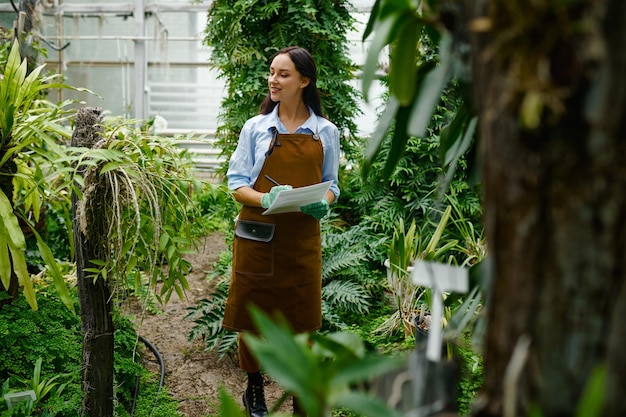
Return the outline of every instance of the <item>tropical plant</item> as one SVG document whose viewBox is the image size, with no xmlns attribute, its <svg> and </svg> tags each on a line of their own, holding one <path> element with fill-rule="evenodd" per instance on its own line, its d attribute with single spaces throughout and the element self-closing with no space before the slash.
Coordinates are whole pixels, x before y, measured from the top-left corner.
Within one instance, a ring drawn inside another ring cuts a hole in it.
<svg viewBox="0 0 626 417">
<path fill-rule="evenodd" d="M 372 45 L 369 51 L 363 71 L 363 94 L 367 99 L 369 89 L 379 66 L 378 61 L 379 54 L 386 45 L 393 44 L 390 56 L 391 61 L 389 78 L 390 97 L 374 134 L 369 142 L 364 174 L 368 174 L 372 162 L 380 150 L 388 131 L 393 127 L 391 147 L 382 172 L 385 178 L 389 178 L 403 154 L 409 136 L 421 137 L 425 135 L 446 90 L 451 85 L 456 85 L 459 91 L 459 99 L 450 119 L 442 133 L 440 142 L 442 167 L 447 171 L 444 183 L 449 183 L 459 160 L 467 151 L 473 141 L 477 121 L 468 98 L 467 73 L 462 60 L 457 58 L 462 54 L 463 43 L 456 42 L 444 31 L 438 32 L 429 26 L 434 11 L 432 7 L 436 0 L 394 3 L 388 0 L 376 0 L 363 36 L 363 40 L 373 34 Z M 454 19 L 454 5 L 450 3 L 448 13 Z"/>
<path fill-rule="evenodd" d="M 102 259 L 89 260 L 98 266 L 87 271 L 95 277 L 99 275 L 111 280 L 111 285 L 125 286 L 127 276 L 133 277 L 137 288 L 146 277 L 152 289 L 160 279 L 165 284 L 157 298 L 164 304 L 175 291 L 182 299 L 187 286 L 185 275 L 189 269 L 189 264 L 182 255 L 192 249 L 204 231 L 202 216 L 191 197 L 202 188 L 202 183 L 192 174 L 193 164 L 187 153 L 176 148 L 174 139 L 157 137 L 147 131 L 136 121 L 111 117 L 101 120 L 101 139 L 96 148 L 75 147 L 67 150 L 65 156 L 56 161 L 57 180 L 79 193 L 79 220 L 81 229 L 98 247 L 105 248 Z M 75 175 L 79 168 L 87 168 L 83 176 Z M 164 261 L 169 265 L 168 269 L 158 268 Z M 83 186 L 83 191 L 75 188 L 74 181 Z"/>
<path fill-rule="evenodd" d="M 35 394 L 37 401 L 43 401 L 53 390 L 58 396 L 63 390 L 67 383 L 61 383 L 57 380 L 68 376 L 70 374 L 57 374 L 48 378 L 42 378 L 41 369 L 43 359 L 40 357 L 36 361 L 32 376 L 29 378 L 24 378 L 16 375 L 12 376 L 14 380 L 24 388 L 32 390 Z"/>
<path fill-rule="evenodd" d="M 269 317 L 254 307 L 250 312 L 261 335 L 244 334 L 245 339 L 264 370 L 284 388 L 287 395 L 295 395 L 307 415 L 313 417 L 329 417 L 334 409 L 348 409 L 360 415 L 385 417 L 396 416 L 396 412 L 388 407 L 383 401 L 366 392 L 360 387 L 377 376 L 397 369 L 406 364 L 406 358 L 402 356 L 383 356 L 367 351 L 363 343 L 356 334 L 345 332 L 329 333 L 325 335 L 315 334 L 304 334 L 294 335 L 284 317 Z M 275 408 L 281 406 L 279 401 Z"/>
<path fill-rule="evenodd" d="M 430 310 L 430 291 L 413 283 L 410 279 L 410 273 L 416 260 L 434 260 L 447 262 L 454 261 L 453 256 L 445 260 L 445 256 L 459 244 L 456 240 L 446 240 L 440 245 L 444 231 L 449 221 L 452 207 L 448 206 L 442 215 L 433 233 L 428 235 L 426 226 L 418 230 L 414 219 L 407 229 L 403 219 L 399 218 L 389 245 L 389 257 L 386 261 L 387 273 L 387 287 L 396 310 L 376 331 L 383 332 L 392 332 L 402 325 L 406 336 L 413 335 L 416 317 L 425 318 L 423 306 Z"/>
<path fill-rule="evenodd" d="M 41 165 L 41 157 L 45 161 L 55 160 L 59 154 L 55 153 L 59 139 L 69 137 L 69 130 L 61 124 L 71 114 L 63 109 L 69 102 L 56 106 L 43 99 L 42 95 L 45 90 L 57 88 L 73 88 L 55 81 L 57 76 L 40 76 L 43 66 L 36 68 L 28 75 L 26 60 L 20 60 L 18 40 L 13 43 L 5 65 L 0 86 L 0 280 L 3 289 L 16 297 L 18 286 L 22 287 L 24 295 L 35 310 L 37 305 L 26 263 L 25 255 L 26 243 L 20 223 L 33 231 L 40 252 L 55 281 L 59 294 L 69 308 L 73 308 L 65 284 L 50 250 L 34 228 L 34 223 L 39 220 L 45 194 L 44 188 L 47 184 Z"/>
</svg>

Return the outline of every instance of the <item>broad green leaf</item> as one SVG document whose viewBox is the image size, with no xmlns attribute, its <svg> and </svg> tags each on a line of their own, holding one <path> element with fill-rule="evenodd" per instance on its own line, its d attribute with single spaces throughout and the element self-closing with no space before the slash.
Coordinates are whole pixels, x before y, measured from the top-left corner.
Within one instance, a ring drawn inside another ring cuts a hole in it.
<svg viewBox="0 0 626 417">
<path fill-rule="evenodd" d="M 42 257 L 53 279 L 54 284 L 58 294 L 62 301 L 69 310 L 75 313 L 74 304 L 63 276 L 59 270 L 56 260 L 50 249 L 42 239 L 38 232 L 33 228 L 30 229 L 35 235 L 38 247 Z"/>
<path fill-rule="evenodd" d="M 337 406 L 346 408 L 354 412 L 358 415 L 365 417 L 402 417 L 399 413 L 385 404 L 382 400 L 376 398 L 364 392 L 348 391 L 341 394 L 337 399 Z"/>
<path fill-rule="evenodd" d="M 4 287 L 5 288 L 9 288 L 10 284 L 11 270 L 11 263 L 10 259 L 9 254 L 8 242 L 6 238 L 6 231 L 4 228 L 3 224 L 0 224 L 0 279 Z"/>
<path fill-rule="evenodd" d="M 231 398 L 223 386 L 219 388 L 220 407 L 220 411 L 219 415 L 225 417 L 245 417 L 246 415 L 242 409 L 238 402 L 237 402 Z"/>
<path fill-rule="evenodd" d="M 579 403 L 576 412 L 576 417 L 602 417 L 605 406 L 607 387 L 607 370 L 606 365 L 602 364 L 593 369 L 590 375 Z"/>
<path fill-rule="evenodd" d="M 383 19 L 393 14 L 404 13 L 410 10 L 415 10 L 412 4 L 413 0 L 386 0 L 381 4 L 380 13 L 380 18 Z"/>
<path fill-rule="evenodd" d="M 442 187 L 442 191 L 447 189 L 454 176 L 458 161 L 461 157 L 469 148 L 473 140 L 475 131 L 477 125 L 478 119 L 477 117 L 472 117 L 469 122 L 464 131 L 460 132 L 464 135 L 455 141 L 453 148 L 449 149 L 445 156 L 444 167 L 448 166 Z"/>
<path fill-rule="evenodd" d="M 102 175 L 106 173 L 111 171 L 116 170 L 122 165 L 120 162 L 114 161 L 113 162 L 109 162 L 104 165 L 100 171 L 100 175 Z"/>
<path fill-rule="evenodd" d="M 423 78 L 418 83 L 418 88 L 411 116 L 411 120 L 408 126 L 408 133 L 413 136 L 419 137 L 423 137 L 439 102 L 443 91 L 451 78 L 452 73 L 451 68 L 452 60 L 443 52 L 451 48 L 451 39 L 445 36 L 440 43 L 440 63 L 433 68 L 430 67 L 431 64 L 425 64 L 418 73 L 418 77 Z M 428 70 L 426 74 L 422 76 L 424 69 Z"/>
<path fill-rule="evenodd" d="M 161 233 L 161 236 L 159 236 L 159 251 L 163 251 L 169 242 L 170 240 L 170 235 L 166 232 L 165 231 Z"/>
<path fill-rule="evenodd" d="M 382 177 L 386 179 L 391 177 L 396 166 L 404 153 L 408 139 L 407 128 L 411 111 L 410 107 L 400 107 L 397 114 L 395 128 L 393 133 L 391 145 L 382 173 Z"/>
<path fill-rule="evenodd" d="M 399 32 L 397 42 L 393 46 L 391 52 L 389 81 L 390 79 L 390 91 L 398 100 L 402 106 L 408 106 L 414 98 L 416 87 L 415 73 L 416 69 L 417 46 L 421 25 L 412 13 L 404 13 L 399 21 Z"/>
<path fill-rule="evenodd" d="M 365 381 L 372 377 L 388 372 L 392 371 L 406 365 L 408 360 L 404 357 L 396 356 L 375 356 L 371 355 L 364 358 L 350 362 L 337 374 L 333 378 L 332 382 L 334 385 L 341 384 L 350 384 Z"/>
<path fill-rule="evenodd" d="M 36 311 L 38 308 L 36 298 L 30 277 L 28 272 L 23 250 L 15 247 L 9 243 L 9 247 L 13 264 L 13 269 L 18 278 L 19 282 L 22 287 L 22 291 L 31 308 Z"/>
<path fill-rule="evenodd" d="M 129 259 L 125 269 L 125 274 L 129 276 L 137 264 L 138 260 L 137 256 L 132 255 Z"/>
<path fill-rule="evenodd" d="M 372 7 L 368 21 L 362 37 L 363 42 L 368 38 L 374 29 L 376 22 L 379 17 L 380 7 L 381 0 L 376 0 Z"/>
<path fill-rule="evenodd" d="M 470 108 L 464 102 L 459 108 L 451 122 L 442 128 L 439 136 L 440 138 L 440 159 L 443 165 L 447 166 L 451 160 L 448 160 L 447 155 L 450 149 L 456 146 L 462 137 L 467 125 L 467 124 L 471 117 Z"/>
<path fill-rule="evenodd" d="M 300 346 L 294 341 L 293 332 L 282 317 L 277 318 L 280 324 L 275 323 L 255 306 L 251 306 L 250 310 L 253 320 L 263 339 L 250 334 L 243 334 L 244 339 L 249 345 L 254 355 L 268 372 L 286 389 L 302 395 L 306 392 L 309 378 L 314 378 L 317 370 L 314 365 L 312 356 L 308 348 Z"/>
<path fill-rule="evenodd" d="M 452 206 L 448 205 L 441 218 L 439 221 L 435 231 L 431 237 L 427 246 L 424 252 L 426 255 L 435 253 L 437 245 L 442 236 L 448 221 L 450 217 L 451 213 Z"/>
<path fill-rule="evenodd" d="M 378 69 L 378 58 L 381 51 L 390 41 L 394 27 L 397 23 L 397 16 L 391 16 L 381 21 L 382 22 L 376 29 L 375 34 L 368 52 L 363 70 L 362 79 L 362 90 L 364 99 L 367 101 L 370 87 L 374 79 L 376 72 Z"/>
<path fill-rule="evenodd" d="M 19 108 L 23 108 L 26 112 L 31 106 L 32 100 L 37 97 L 38 90 L 37 88 L 40 83 L 39 76 L 40 72 L 45 65 L 45 64 L 34 69 L 24 80 L 19 87 L 14 101 L 18 109 Z M 24 60 L 23 65 L 26 65 L 26 60 Z"/>
<path fill-rule="evenodd" d="M 19 225 L 18 220 L 13 211 L 11 203 L 5 194 L 0 189 L 0 218 L 8 235 L 8 241 L 14 245 L 17 249 L 25 250 L 26 245 L 24 235 Z"/>
<path fill-rule="evenodd" d="M 363 178 L 367 177 L 369 169 L 380 149 L 382 143 L 390 127 L 395 119 L 397 113 L 400 106 L 398 101 L 393 97 L 391 97 L 388 102 L 384 111 L 378 123 L 375 131 L 369 141 L 366 154 L 366 160 L 363 169 Z"/>
</svg>

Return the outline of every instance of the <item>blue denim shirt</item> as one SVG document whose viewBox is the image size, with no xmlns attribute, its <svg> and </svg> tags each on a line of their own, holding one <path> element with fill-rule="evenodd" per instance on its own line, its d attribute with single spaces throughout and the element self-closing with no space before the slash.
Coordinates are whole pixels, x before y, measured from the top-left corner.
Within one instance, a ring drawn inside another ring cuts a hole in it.
<svg viewBox="0 0 626 417">
<path fill-rule="evenodd" d="M 246 121 L 241 131 L 237 147 L 230 159 L 227 173 L 228 189 L 235 190 L 243 186 L 253 187 L 265 160 L 265 154 L 272 138 L 271 128 L 276 127 L 281 134 L 289 133 L 278 117 L 278 104 L 272 112 L 266 115 L 257 115 Z M 332 180 L 331 190 L 335 195 L 335 202 L 339 196 L 340 192 L 338 185 L 338 172 L 340 151 L 338 130 L 336 126 L 325 118 L 317 116 L 309 107 L 310 117 L 293 133 L 319 135 L 322 144 L 324 155 L 322 170 L 322 182 Z"/>
</svg>

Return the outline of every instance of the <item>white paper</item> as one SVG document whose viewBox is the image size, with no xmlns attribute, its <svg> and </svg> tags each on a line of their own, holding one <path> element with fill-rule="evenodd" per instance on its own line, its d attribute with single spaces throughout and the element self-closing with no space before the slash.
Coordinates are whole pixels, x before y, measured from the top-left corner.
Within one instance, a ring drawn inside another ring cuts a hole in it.
<svg viewBox="0 0 626 417">
<path fill-rule="evenodd" d="M 309 186 L 294 188 L 290 190 L 283 190 L 278 193 L 272 205 L 266 210 L 262 214 L 266 215 L 271 214 L 275 214 L 289 212 L 299 212 L 301 206 L 321 201 L 325 196 L 333 181 L 326 181 L 326 182 L 315 184 Z"/>
</svg>

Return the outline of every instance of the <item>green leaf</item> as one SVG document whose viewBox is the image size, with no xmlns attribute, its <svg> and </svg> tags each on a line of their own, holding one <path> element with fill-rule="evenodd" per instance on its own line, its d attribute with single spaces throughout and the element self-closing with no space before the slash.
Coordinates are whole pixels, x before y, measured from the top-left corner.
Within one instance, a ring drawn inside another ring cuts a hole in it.
<svg viewBox="0 0 626 417">
<path fill-rule="evenodd" d="M 38 310 L 36 298 L 30 277 L 28 272 L 25 258 L 23 250 L 15 247 L 9 243 L 9 247 L 12 261 L 13 261 L 13 269 L 19 280 L 19 282 L 22 287 L 25 298 L 33 310 Z"/>
<path fill-rule="evenodd" d="M 453 61 L 443 52 L 451 48 L 451 39 L 445 36 L 440 43 L 440 63 L 433 68 L 431 63 L 426 63 L 418 70 L 419 84 L 411 116 L 411 121 L 408 126 L 408 131 L 410 135 L 418 137 L 423 137 L 444 91 L 452 75 L 450 68 Z"/>
<path fill-rule="evenodd" d="M 370 355 L 359 360 L 354 360 L 348 363 L 333 379 L 333 384 L 349 384 L 366 381 L 370 378 L 398 369 L 407 364 L 407 359 L 404 357 L 391 357 Z"/>
<path fill-rule="evenodd" d="M 441 129 L 440 135 L 440 158 L 444 166 L 447 166 L 451 160 L 446 156 L 450 154 L 449 150 L 455 147 L 460 140 L 464 133 L 468 122 L 471 117 L 470 108 L 464 102 L 459 108 L 451 121 Z"/>
<path fill-rule="evenodd" d="M 393 97 L 391 97 L 388 102 L 382 115 L 378 123 L 375 131 L 369 141 L 367 150 L 365 163 L 363 169 L 363 177 L 366 178 L 372 163 L 379 152 L 382 143 L 389 129 L 396 117 L 400 105 L 397 99 Z"/>
<path fill-rule="evenodd" d="M 306 345 L 301 346 L 296 343 L 293 336 L 293 332 L 283 317 L 277 317 L 278 324 L 274 323 L 267 315 L 252 305 L 250 309 L 253 320 L 263 339 L 245 332 L 243 336 L 255 356 L 270 375 L 278 381 L 286 390 L 294 392 L 303 398 L 308 393 L 309 379 L 317 380 L 316 375 L 320 369 L 314 366 L 313 358 Z"/>
<path fill-rule="evenodd" d="M 394 28 L 397 23 L 397 16 L 391 16 L 383 20 L 376 29 L 375 35 L 368 52 L 363 70 L 362 79 L 362 90 L 364 99 L 367 101 L 370 87 L 374 79 L 376 72 L 378 69 L 378 58 L 381 51 L 391 41 Z"/>
<path fill-rule="evenodd" d="M 112 171 L 118 169 L 122 164 L 122 163 L 115 161 L 111 162 L 109 162 L 104 165 L 100 171 L 99 174 L 102 175 L 110 171 Z"/>
<path fill-rule="evenodd" d="M 579 403 L 576 412 L 576 417 L 597 417 L 602 416 L 605 406 L 607 387 L 607 369 L 605 364 L 596 366 L 590 375 Z"/>
<path fill-rule="evenodd" d="M 59 270 L 56 260 L 50 249 L 41 238 L 39 234 L 35 229 L 31 227 L 31 230 L 34 234 L 36 238 L 38 247 L 42 257 L 51 275 L 52 275 L 54 284 L 58 294 L 62 301 L 69 310 L 75 313 L 74 304 L 63 276 Z"/>
<path fill-rule="evenodd" d="M 395 129 L 392 138 L 391 146 L 382 172 L 382 177 L 386 179 L 390 178 L 397 164 L 404 153 L 409 136 L 407 134 L 407 126 L 411 112 L 410 107 L 400 107 L 397 114 Z"/>
<path fill-rule="evenodd" d="M 424 251 L 424 256 L 428 256 L 434 254 L 437 246 L 442 236 L 448 221 L 450 217 L 451 213 L 452 206 L 448 205 L 441 218 L 439 221 L 435 231 L 431 237 L 427 246 Z"/>
<path fill-rule="evenodd" d="M 396 97 L 402 106 L 408 106 L 413 101 L 416 88 L 416 81 L 415 76 L 416 66 L 417 46 L 421 25 L 419 21 L 415 19 L 413 14 L 405 13 L 399 20 L 399 31 L 397 43 L 392 47 L 390 65 L 390 74 L 389 76 L 391 93 Z"/>
<path fill-rule="evenodd" d="M 341 394 L 337 399 L 337 406 L 347 408 L 359 415 L 366 417 L 399 417 L 402 415 L 389 407 L 382 401 L 363 392 L 348 391 Z"/>
<path fill-rule="evenodd" d="M 11 270 L 12 272 L 10 259 L 9 254 L 8 242 L 6 238 L 6 231 L 3 224 L 0 224 L 0 279 L 5 289 L 10 287 Z"/>
<path fill-rule="evenodd" d="M 369 18 L 362 37 L 363 42 L 368 38 L 374 29 L 376 22 L 379 17 L 380 7 L 381 0 L 376 0 L 371 10 Z"/>
<path fill-rule="evenodd" d="M 7 196 L 0 189 L 0 218 L 7 233 L 9 242 L 12 243 L 14 247 L 21 250 L 25 250 L 26 247 L 24 235 L 19 225 L 17 218 L 13 212 L 13 208 Z"/>
<path fill-rule="evenodd" d="M 239 404 L 227 393 L 226 389 L 223 386 L 219 388 L 220 408 L 220 416 L 227 417 L 244 417 L 246 415 Z"/>
</svg>

